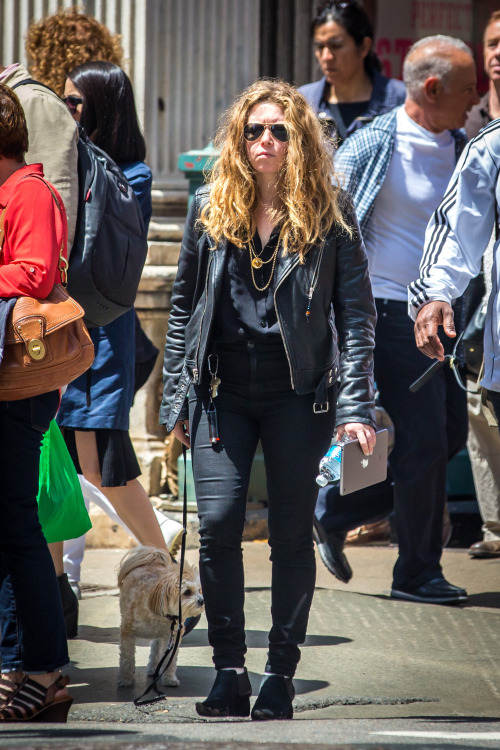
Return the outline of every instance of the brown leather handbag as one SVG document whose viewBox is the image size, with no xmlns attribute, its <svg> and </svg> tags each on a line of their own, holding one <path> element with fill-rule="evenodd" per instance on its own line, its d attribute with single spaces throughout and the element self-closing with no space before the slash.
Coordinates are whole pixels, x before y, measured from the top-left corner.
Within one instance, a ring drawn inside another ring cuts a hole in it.
<svg viewBox="0 0 500 750">
<path fill-rule="evenodd" d="M 67 292 L 62 284 L 56 284 L 47 298 L 20 297 L 16 302 L 7 322 L 4 352 L 0 367 L 0 401 L 20 400 L 55 390 L 69 383 L 88 369 L 94 361 L 94 349 L 92 341 L 83 320 L 84 310 Z M 61 249 L 59 263 L 61 278 L 65 281 L 67 263 Z M 3 246 L 5 207 L 0 218 L 0 256 Z M 60 204 L 50 186 L 45 182 L 59 208 Z"/>
</svg>

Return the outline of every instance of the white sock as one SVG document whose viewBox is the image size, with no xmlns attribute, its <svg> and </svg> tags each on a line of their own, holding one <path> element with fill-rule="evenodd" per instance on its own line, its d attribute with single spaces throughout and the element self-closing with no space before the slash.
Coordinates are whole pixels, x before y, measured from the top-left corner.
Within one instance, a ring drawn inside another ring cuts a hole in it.
<svg viewBox="0 0 500 750">
<path fill-rule="evenodd" d="M 282 676 L 286 678 L 289 676 L 283 675 L 278 675 L 277 673 L 265 672 L 264 673 L 264 677 L 273 676 Z"/>
<path fill-rule="evenodd" d="M 219 671 L 226 671 L 230 670 L 234 671 L 238 674 L 244 674 L 244 668 L 238 668 L 234 667 L 236 668 L 223 668 Z"/>
</svg>

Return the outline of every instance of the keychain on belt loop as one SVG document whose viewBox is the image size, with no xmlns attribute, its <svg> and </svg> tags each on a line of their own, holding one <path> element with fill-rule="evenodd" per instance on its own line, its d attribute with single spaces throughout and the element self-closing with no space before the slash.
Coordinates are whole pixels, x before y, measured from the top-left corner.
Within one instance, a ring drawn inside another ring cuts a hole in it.
<svg viewBox="0 0 500 750">
<path fill-rule="evenodd" d="M 208 367 L 211 378 L 209 388 L 209 395 L 210 399 L 207 411 L 209 430 L 209 437 L 210 443 L 215 444 L 220 441 L 218 430 L 217 417 L 214 401 L 218 394 L 218 388 L 221 383 L 221 379 L 217 375 L 219 363 L 219 358 L 217 354 L 210 354 L 208 358 Z"/>
</svg>

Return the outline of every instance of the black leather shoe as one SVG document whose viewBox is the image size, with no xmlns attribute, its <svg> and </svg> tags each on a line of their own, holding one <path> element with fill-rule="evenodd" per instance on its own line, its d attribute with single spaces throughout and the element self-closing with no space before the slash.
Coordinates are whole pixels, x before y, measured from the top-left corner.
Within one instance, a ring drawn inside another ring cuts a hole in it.
<svg viewBox="0 0 500 750">
<path fill-rule="evenodd" d="M 252 690 L 246 668 L 243 674 L 237 674 L 234 669 L 224 670 L 219 670 L 210 693 L 205 701 L 196 703 L 196 710 L 199 715 L 210 717 L 223 717 L 227 716 L 248 717 L 250 713 L 250 698 Z"/>
<path fill-rule="evenodd" d="M 348 561 L 343 551 L 347 533 L 345 532 L 325 532 L 318 520 L 314 517 L 313 528 L 313 537 L 317 546 L 318 552 L 322 561 L 332 575 L 342 582 L 347 583 L 352 577 L 353 573 Z"/>
<path fill-rule="evenodd" d="M 391 598 L 425 603 L 440 604 L 452 604 L 456 603 L 460 604 L 468 601 L 468 596 L 466 590 L 455 586 L 451 584 L 443 578 L 439 577 L 427 582 L 416 588 L 410 591 L 391 589 Z"/>
<path fill-rule="evenodd" d="M 251 713 L 252 720 L 284 720 L 293 718 L 293 709 L 292 702 L 295 695 L 292 678 L 279 675 L 270 675 L 263 678 L 259 692 Z"/>
</svg>

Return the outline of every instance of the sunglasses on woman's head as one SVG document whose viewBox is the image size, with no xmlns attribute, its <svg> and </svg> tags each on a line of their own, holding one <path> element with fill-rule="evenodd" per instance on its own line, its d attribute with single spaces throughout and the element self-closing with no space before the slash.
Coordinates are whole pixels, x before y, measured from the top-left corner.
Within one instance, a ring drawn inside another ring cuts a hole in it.
<svg viewBox="0 0 500 750">
<path fill-rule="evenodd" d="M 78 106 L 83 103 L 83 99 L 81 97 L 71 96 L 62 97 L 70 112 L 73 114 L 77 111 Z"/>
<path fill-rule="evenodd" d="M 319 15 L 329 8 L 333 10 L 334 9 L 345 9 L 352 5 L 356 5 L 350 0 L 326 0 L 325 2 L 318 4 L 316 14 Z"/>
<path fill-rule="evenodd" d="M 286 126 L 282 123 L 275 123 L 271 124 L 267 123 L 250 123 L 246 125 L 245 124 L 243 133 L 244 137 L 247 141 L 255 141 L 261 138 L 266 128 L 268 128 L 275 139 L 281 142 L 287 142 L 289 139 L 289 135 Z"/>
</svg>

